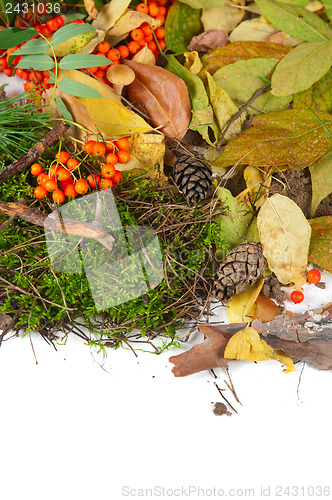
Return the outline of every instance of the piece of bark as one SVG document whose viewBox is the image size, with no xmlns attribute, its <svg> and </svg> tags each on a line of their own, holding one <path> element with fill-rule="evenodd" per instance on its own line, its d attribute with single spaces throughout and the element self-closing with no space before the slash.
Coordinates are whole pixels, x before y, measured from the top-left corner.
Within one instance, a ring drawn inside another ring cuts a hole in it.
<svg viewBox="0 0 332 500">
<path fill-rule="evenodd" d="M 44 227 L 46 218 L 48 218 L 47 225 L 47 230 L 58 232 L 64 232 L 75 236 L 94 239 L 98 241 L 109 250 L 113 249 L 114 240 L 113 236 L 104 230 L 102 226 L 98 222 L 90 223 L 86 222 L 82 223 L 68 219 L 61 218 L 59 214 L 60 219 L 52 218 L 46 214 L 36 209 L 30 208 L 23 203 L 7 202 L 0 201 L 0 215 L 11 216 L 17 217 L 39 227 Z"/>
<path fill-rule="evenodd" d="M 0 172 L 0 184 L 6 180 L 16 174 L 22 172 L 36 160 L 41 156 L 43 152 L 61 136 L 68 129 L 70 125 L 64 122 L 59 122 L 56 126 L 45 135 L 42 139 L 32 146 L 28 152 L 20 158 L 9 165 L 3 168 Z"/>
<path fill-rule="evenodd" d="M 246 324 L 241 324 L 221 325 L 206 323 L 198 326 L 199 330 L 206 336 L 205 340 L 200 344 L 196 344 L 189 350 L 179 355 L 173 356 L 168 360 L 175 365 L 171 370 L 176 377 L 181 377 L 190 375 L 202 371 L 220 367 L 227 368 L 229 359 L 224 358 L 224 351 L 230 337 L 238 331 L 244 328 Z"/>
</svg>

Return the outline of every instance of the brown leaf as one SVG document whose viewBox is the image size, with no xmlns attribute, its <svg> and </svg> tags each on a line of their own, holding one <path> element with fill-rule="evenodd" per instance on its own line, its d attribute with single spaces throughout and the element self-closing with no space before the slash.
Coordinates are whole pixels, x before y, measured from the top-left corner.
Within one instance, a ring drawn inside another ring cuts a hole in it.
<svg viewBox="0 0 332 500">
<path fill-rule="evenodd" d="M 95 20 L 98 14 L 98 10 L 96 9 L 94 0 L 84 0 L 84 5 L 85 9 L 90 17 Z"/>
<path fill-rule="evenodd" d="M 260 294 L 256 300 L 256 308 L 253 316 L 253 320 L 258 319 L 264 322 L 273 320 L 277 316 L 281 314 L 281 310 L 277 304 L 273 300 L 268 297 Z"/>
<path fill-rule="evenodd" d="M 173 356 L 168 360 L 174 364 L 172 371 L 176 377 L 180 377 L 190 375 L 202 371 L 219 367 L 227 368 L 229 360 L 223 357 L 225 348 L 230 337 L 237 331 L 243 329 L 243 324 L 222 325 L 212 324 L 199 325 L 199 329 L 206 337 L 202 343 L 194 345 L 191 349 L 179 355 Z"/>
<path fill-rule="evenodd" d="M 266 340 L 274 349 L 281 349 L 288 355 L 292 357 L 309 363 L 320 369 L 332 369 L 332 305 L 329 305 L 324 308 L 309 311 L 305 313 L 294 315 L 290 317 L 287 313 L 277 316 L 271 321 L 264 322 L 257 319 L 253 321 L 252 325 Z"/>
<path fill-rule="evenodd" d="M 212 49 L 216 49 L 227 44 L 228 44 L 228 34 L 226 30 L 211 29 L 200 34 L 192 38 L 189 45 L 187 47 L 189 51 L 206 52 Z"/>
<path fill-rule="evenodd" d="M 136 77 L 135 81 L 127 87 L 130 101 L 139 109 L 144 113 L 149 115 L 151 119 L 151 123 L 169 137 L 175 137 L 180 141 L 187 131 L 191 117 L 191 107 L 189 95 L 187 88 L 183 80 L 163 68 L 134 62 L 126 59 L 125 63 L 135 71 Z"/>
</svg>

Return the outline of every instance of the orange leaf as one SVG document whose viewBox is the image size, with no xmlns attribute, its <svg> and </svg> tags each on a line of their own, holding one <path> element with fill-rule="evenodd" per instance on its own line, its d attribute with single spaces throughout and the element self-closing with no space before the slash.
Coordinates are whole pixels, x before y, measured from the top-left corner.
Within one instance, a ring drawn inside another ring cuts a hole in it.
<svg viewBox="0 0 332 500">
<path fill-rule="evenodd" d="M 163 68 L 134 62 L 129 59 L 124 62 L 135 71 L 136 77 L 133 83 L 127 87 L 129 99 L 137 108 L 150 117 L 152 124 L 169 137 L 175 137 L 180 141 L 185 134 L 189 125 L 191 117 L 191 107 L 189 95 L 187 88 L 183 80 Z"/>
</svg>

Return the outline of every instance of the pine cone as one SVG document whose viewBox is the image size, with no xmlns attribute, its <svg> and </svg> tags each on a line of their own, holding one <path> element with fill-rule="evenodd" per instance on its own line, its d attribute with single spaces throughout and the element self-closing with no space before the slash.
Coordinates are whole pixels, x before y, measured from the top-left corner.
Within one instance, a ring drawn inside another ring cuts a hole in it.
<svg viewBox="0 0 332 500">
<path fill-rule="evenodd" d="M 186 198 L 188 205 L 191 206 L 197 204 L 206 197 L 208 190 L 212 183 L 212 170 L 209 165 L 188 155 L 181 155 L 176 161 L 174 165 L 174 170 L 173 174 L 175 183 L 180 192 L 183 193 Z"/>
<path fill-rule="evenodd" d="M 244 242 L 233 248 L 226 258 L 221 264 L 216 274 L 213 290 L 214 296 L 222 302 L 226 302 L 232 297 L 240 293 L 245 289 L 247 285 L 251 285 L 257 281 L 265 266 L 265 259 L 262 252 L 261 244 L 254 242 Z"/>
</svg>

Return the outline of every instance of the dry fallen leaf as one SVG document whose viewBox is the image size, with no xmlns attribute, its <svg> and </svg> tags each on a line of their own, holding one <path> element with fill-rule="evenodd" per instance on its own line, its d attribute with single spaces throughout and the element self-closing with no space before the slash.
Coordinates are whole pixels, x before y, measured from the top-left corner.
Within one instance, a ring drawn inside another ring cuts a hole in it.
<svg viewBox="0 0 332 500">
<path fill-rule="evenodd" d="M 130 139 L 130 145 L 128 150 L 133 157 L 138 161 L 138 165 L 134 167 L 140 169 L 149 170 L 149 176 L 154 179 L 160 179 L 165 178 L 163 171 L 165 151 L 164 135 L 158 134 L 144 134 L 134 133 Z"/>
<path fill-rule="evenodd" d="M 247 327 L 239 331 L 232 336 L 227 345 L 224 352 L 225 357 L 232 359 L 238 359 L 250 361 L 260 361 L 274 359 L 286 365 L 287 368 L 285 372 L 295 371 L 292 359 L 280 351 L 276 351 L 269 345 L 265 341 L 261 339 L 257 331 L 251 327 Z"/>
<path fill-rule="evenodd" d="M 256 302 L 256 307 L 252 320 L 259 319 L 264 322 L 273 320 L 277 316 L 281 314 L 281 310 L 279 306 L 269 297 L 262 295 L 258 295 Z"/>
<path fill-rule="evenodd" d="M 244 41 L 269 41 L 270 36 L 276 33 L 276 27 L 268 22 L 262 15 L 261 17 L 245 21 L 239 24 L 232 32 L 229 37 L 229 42 Z M 283 34 L 282 40 L 283 44 L 289 46 L 293 47 L 303 42 L 303 41 L 290 36 L 291 35 Z"/>
<path fill-rule="evenodd" d="M 156 64 L 156 60 L 154 55 L 150 48 L 146 45 L 140 51 L 136 53 L 132 59 L 135 62 L 154 66 Z"/>
<path fill-rule="evenodd" d="M 228 43 L 228 34 L 226 30 L 214 29 L 210 29 L 200 34 L 195 36 L 191 39 L 190 43 L 187 47 L 189 51 L 206 52 L 209 50 L 216 49 Z"/>
<path fill-rule="evenodd" d="M 95 28 L 100 30 L 107 31 L 112 28 L 127 9 L 132 0 L 112 0 L 112 1 L 104 5 L 97 17 L 97 18 L 92 24 Z"/>
<path fill-rule="evenodd" d="M 107 36 L 106 38 L 113 47 L 117 43 L 123 39 L 127 37 L 132 30 L 137 28 L 144 22 L 149 24 L 153 30 L 161 25 L 160 19 L 156 19 L 146 14 L 132 10 L 128 10 L 116 23 L 112 28 L 107 31 Z"/>
<path fill-rule="evenodd" d="M 224 30 L 228 32 L 232 30 L 241 22 L 245 12 L 244 10 L 232 6 L 230 0 L 220 0 L 220 5 L 217 7 L 203 8 L 202 13 L 201 20 L 205 31 L 212 30 Z"/>
<path fill-rule="evenodd" d="M 90 17 L 95 20 L 98 14 L 98 10 L 96 9 L 94 0 L 84 0 L 84 5 L 85 9 Z"/>
<path fill-rule="evenodd" d="M 294 283 L 295 288 L 299 289 L 307 282 L 306 273 L 311 231 L 311 227 L 298 205 L 288 197 L 278 194 L 268 198 L 260 210 L 257 219 L 257 225 L 264 255 L 268 263 L 270 270 L 274 272 L 281 283 L 285 284 Z"/>
<path fill-rule="evenodd" d="M 136 77 L 135 81 L 128 87 L 128 95 L 131 102 L 144 113 L 149 115 L 152 124 L 169 137 L 175 137 L 180 141 L 188 129 L 191 117 L 191 104 L 187 88 L 183 80 L 163 68 L 134 62 L 126 59 L 125 63 L 135 71 Z"/>
<path fill-rule="evenodd" d="M 185 68 L 187 68 L 192 74 L 196 75 L 201 71 L 203 66 L 197 51 L 194 51 L 190 52 L 186 52 L 183 54 L 186 59 L 184 63 Z"/>
<path fill-rule="evenodd" d="M 265 172 L 254 166 L 250 165 L 245 168 L 243 172 L 243 176 L 247 186 L 248 187 L 238 194 L 236 198 L 238 201 L 247 203 L 248 208 L 252 209 L 253 204 L 257 208 L 261 207 L 267 199 L 272 178 L 271 176 L 266 177 Z"/>
<path fill-rule="evenodd" d="M 233 298 L 226 303 L 226 312 L 228 320 L 231 323 L 245 322 L 250 323 L 256 308 L 255 303 L 264 283 L 264 279 L 260 279 L 253 285 L 249 286 L 241 293 L 232 297 Z"/>
</svg>

